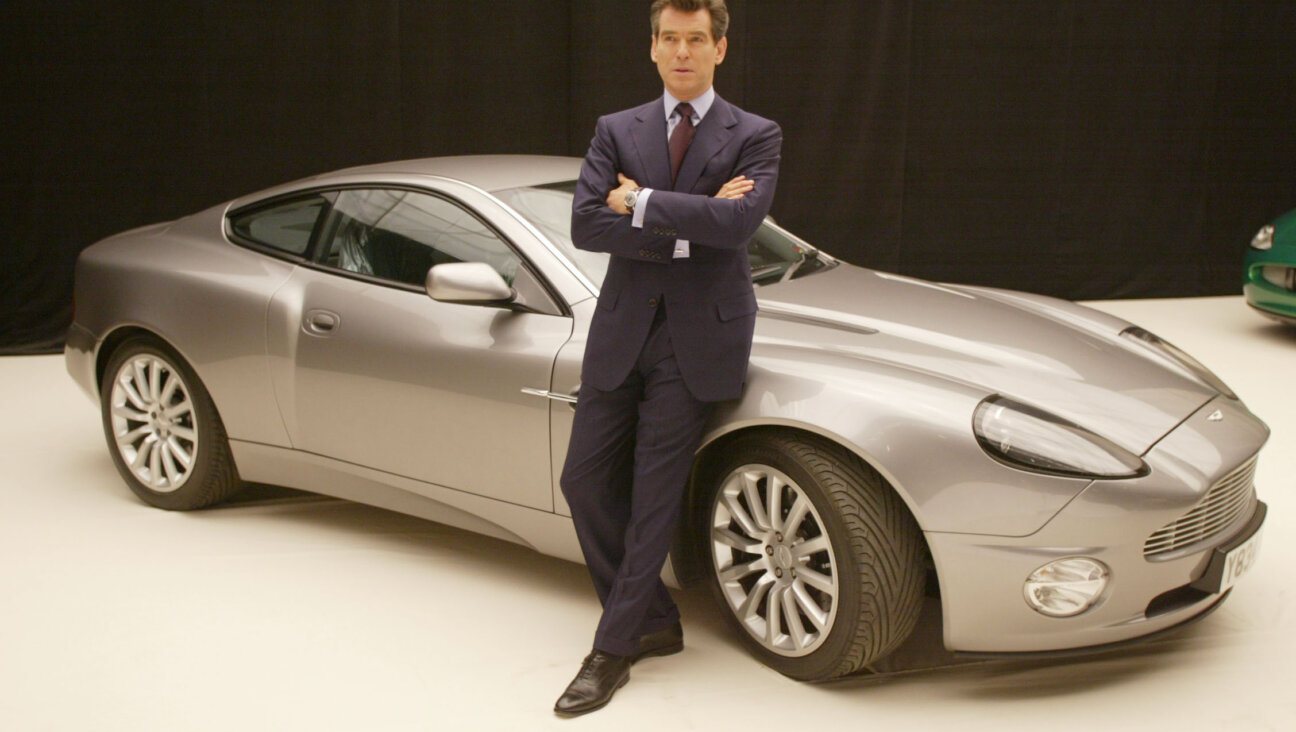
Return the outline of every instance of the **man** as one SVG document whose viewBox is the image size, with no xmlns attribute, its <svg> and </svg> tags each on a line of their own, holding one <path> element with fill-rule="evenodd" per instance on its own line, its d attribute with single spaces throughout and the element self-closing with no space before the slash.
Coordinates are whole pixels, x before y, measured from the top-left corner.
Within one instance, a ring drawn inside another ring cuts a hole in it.
<svg viewBox="0 0 1296 732">
<path fill-rule="evenodd" d="M 600 118 L 580 175 L 573 206 L 572 234 L 576 247 L 612 254 L 588 337 L 571 440 L 561 482 L 603 610 L 591 652 L 554 709 L 562 715 L 582 714 L 603 707 L 629 678 L 630 665 L 642 657 L 680 652 L 684 646 L 678 611 L 659 576 L 676 530 L 684 488 L 713 403 L 741 396 L 757 311 L 746 245 L 769 210 L 776 184 L 781 142 L 779 126 L 724 102 L 712 89 L 715 69 L 726 58 L 728 14 L 723 0 L 656 0 L 651 7 L 652 55 L 665 86 L 665 95 L 645 105 Z"/>
</svg>

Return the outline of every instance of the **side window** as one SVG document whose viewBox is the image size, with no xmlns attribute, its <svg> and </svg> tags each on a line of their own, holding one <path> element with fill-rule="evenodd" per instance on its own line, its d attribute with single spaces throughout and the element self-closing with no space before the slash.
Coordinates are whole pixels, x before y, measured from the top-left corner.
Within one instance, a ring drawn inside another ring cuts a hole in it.
<svg viewBox="0 0 1296 732">
<path fill-rule="evenodd" d="M 484 262 L 492 266 L 512 286 L 521 263 L 508 245 L 474 216 L 455 203 L 427 194 L 395 189 L 351 189 L 339 191 L 325 228 L 324 265 L 408 285 L 423 287 L 429 269 L 435 265 L 456 262 Z"/>
<path fill-rule="evenodd" d="M 230 220 L 231 231 L 238 237 L 293 255 L 303 255 L 310 242 L 312 232 L 320 215 L 326 204 L 325 199 L 317 194 L 309 197 L 282 202 L 233 216 Z"/>
</svg>

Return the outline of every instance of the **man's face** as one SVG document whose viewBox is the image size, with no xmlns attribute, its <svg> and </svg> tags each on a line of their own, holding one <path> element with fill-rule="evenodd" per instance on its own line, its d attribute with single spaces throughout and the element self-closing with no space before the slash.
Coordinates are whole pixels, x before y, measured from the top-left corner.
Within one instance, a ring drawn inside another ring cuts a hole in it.
<svg viewBox="0 0 1296 732">
<path fill-rule="evenodd" d="M 712 86 L 716 66 L 723 61 L 727 47 L 727 37 L 716 43 L 711 34 L 711 16 L 708 9 L 685 13 L 667 5 L 660 14 L 657 35 L 653 38 L 651 57 L 656 64 L 667 90 L 680 101 L 692 101 Z"/>
</svg>

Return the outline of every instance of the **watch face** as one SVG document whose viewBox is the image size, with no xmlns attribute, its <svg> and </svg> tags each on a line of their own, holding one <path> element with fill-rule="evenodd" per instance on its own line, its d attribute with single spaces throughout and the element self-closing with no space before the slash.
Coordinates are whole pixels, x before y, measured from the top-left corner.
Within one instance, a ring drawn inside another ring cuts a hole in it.
<svg viewBox="0 0 1296 732">
<path fill-rule="evenodd" d="M 624 203 L 628 209 L 632 209 L 635 207 L 637 200 L 637 191 L 630 191 L 625 194 Z"/>
</svg>

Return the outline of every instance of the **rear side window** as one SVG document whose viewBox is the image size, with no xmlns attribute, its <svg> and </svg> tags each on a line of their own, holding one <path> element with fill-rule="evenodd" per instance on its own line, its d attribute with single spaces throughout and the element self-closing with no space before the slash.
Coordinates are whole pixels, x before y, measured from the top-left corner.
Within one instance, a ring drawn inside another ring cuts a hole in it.
<svg viewBox="0 0 1296 732">
<path fill-rule="evenodd" d="M 322 196 L 312 195 L 307 197 L 280 202 L 248 212 L 237 214 L 230 219 L 231 232 L 238 237 L 285 253 L 299 256 L 305 253 L 311 240 L 311 236 L 322 211 L 326 208 L 327 202 Z"/>
</svg>

